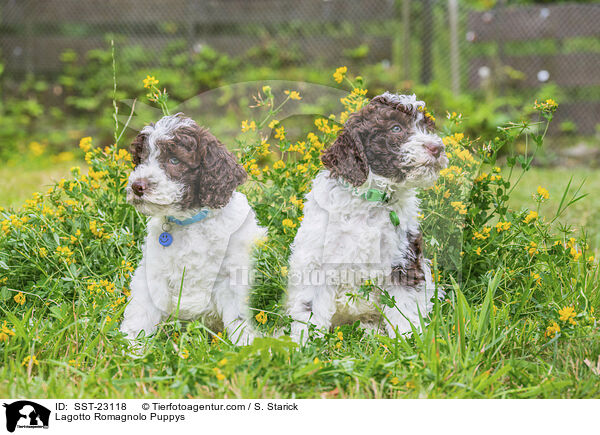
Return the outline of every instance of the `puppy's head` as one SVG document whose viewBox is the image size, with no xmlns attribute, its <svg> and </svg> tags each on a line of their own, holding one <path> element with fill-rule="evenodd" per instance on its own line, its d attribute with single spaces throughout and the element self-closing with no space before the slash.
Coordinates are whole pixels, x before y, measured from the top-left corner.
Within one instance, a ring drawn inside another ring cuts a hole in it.
<svg viewBox="0 0 600 435">
<path fill-rule="evenodd" d="M 350 116 L 338 138 L 326 151 L 322 157 L 322 162 L 330 171 L 333 176 L 340 177 L 355 186 L 359 186 L 365 182 L 370 172 L 407 187 L 426 187 L 432 185 L 436 180 L 440 170 L 448 164 L 442 140 L 434 131 L 433 121 L 423 113 L 425 106 L 424 102 L 416 100 L 415 96 L 391 94 L 387 92 L 372 99 L 365 107 Z"/>
<path fill-rule="evenodd" d="M 156 123 L 145 127 L 134 140 L 130 148 L 135 169 L 130 175 L 127 190 L 127 200 L 141 212 L 148 215 L 166 215 L 190 211 L 204 207 L 213 208 L 220 208 L 228 203 L 235 188 L 246 180 L 246 173 L 241 165 L 236 162 L 234 156 L 206 129 L 200 127 L 190 118 L 179 114 L 164 117 Z"/>
</svg>

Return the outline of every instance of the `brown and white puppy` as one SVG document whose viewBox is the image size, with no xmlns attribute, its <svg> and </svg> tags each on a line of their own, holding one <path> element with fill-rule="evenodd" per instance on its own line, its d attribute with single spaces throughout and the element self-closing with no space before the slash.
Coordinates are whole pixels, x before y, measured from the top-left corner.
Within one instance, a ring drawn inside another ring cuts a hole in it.
<svg viewBox="0 0 600 435">
<path fill-rule="evenodd" d="M 419 315 L 425 316 L 432 307 L 433 286 L 428 264 L 423 257 L 422 240 L 418 222 L 419 206 L 417 188 L 431 186 L 448 162 L 441 139 L 435 132 L 432 120 L 425 112 L 425 104 L 414 96 L 386 93 L 372 99 L 369 104 L 349 117 L 337 139 L 323 154 L 322 161 L 327 169 L 318 174 L 306 199 L 303 221 L 292 246 L 287 303 L 287 310 L 294 320 L 291 337 L 298 342 L 306 338 L 309 323 L 325 328 L 360 320 L 365 326 L 379 329 L 384 323 L 388 333 L 411 331 L 411 324 L 419 326 Z M 368 280 L 395 299 L 396 307 L 383 307 L 384 320 L 374 303 L 377 291 L 367 301 L 357 290 Z"/>
<path fill-rule="evenodd" d="M 248 344 L 253 338 L 248 301 L 249 284 L 245 276 L 252 267 L 251 248 L 254 241 L 266 232 L 259 226 L 245 196 L 234 190 L 247 179 L 243 167 L 236 162 L 234 157 L 207 129 L 199 127 L 192 119 L 179 114 L 164 117 L 156 123 L 145 127 L 130 146 L 135 167 L 129 178 L 127 189 L 127 201 L 149 217 L 142 259 L 132 279 L 129 303 L 125 311 L 121 329 L 130 339 L 136 338 L 141 331 L 148 335 L 153 333 L 160 322 L 167 317 L 186 319 L 201 318 L 212 329 L 226 328 L 233 343 Z"/>
</svg>

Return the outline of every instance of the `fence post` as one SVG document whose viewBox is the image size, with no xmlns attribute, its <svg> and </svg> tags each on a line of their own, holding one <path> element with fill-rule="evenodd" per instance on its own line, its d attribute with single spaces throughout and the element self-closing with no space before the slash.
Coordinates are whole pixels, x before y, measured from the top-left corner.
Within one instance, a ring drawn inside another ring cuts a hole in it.
<svg viewBox="0 0 600 435">
<path fill-rule="evenodd" d="M 421 72 L 421 80 L 423 84 L 427 84 L 431 82 L 432 76 L 432 46 L 434 26 L 433 19 L 433 11 L 432 0 L 423 0 L 423 20 L 421 32 L 422 40 L 422 52 L 421 59 L 422 57 Z"/>
<path fill-rule="evenodd" d="M 404 80 L 408 81 L 412 78 L 411 71 L 411 36 L 410 27 L 411 5 L 411 0 L 403 0 L 402 5 L 402 26 L 403 38 L 402 36 L 403 44 L 402 56 L 403 68 L 403 76 Z"/>
<path fill-rule="evenodd" d="M 451 85 L 453 94 L 457 96 L 460 92 L 460 66 L 458 32 L 458 0 L 448 0 L 449 19 L 450 37 L 450 56 L 451 78 Z"/>
<path fill-rule="evenodd" d="M 188 52 L 188 60 L 191 65 L 193 60 L 195 37 L 195 14 L 193 1 L 187 0 L 186 5 L 187 16 L 185 19 L 186 33 L 186 37 Z"/>
<path fill-rule="evenodd" d="M 34 74 L 34 62 L 33 58 L 34 54 L 33 39 L 33 27 L 32 18 L 35 13 L 36 8 L 32 0 L 27 0 L 24 2 L 25 6 L 25 21 L 24 25 L 25 29 L 25 47 L 24 51 L 25 59 L 25 71 L 29 74 Z"/>
</svg>

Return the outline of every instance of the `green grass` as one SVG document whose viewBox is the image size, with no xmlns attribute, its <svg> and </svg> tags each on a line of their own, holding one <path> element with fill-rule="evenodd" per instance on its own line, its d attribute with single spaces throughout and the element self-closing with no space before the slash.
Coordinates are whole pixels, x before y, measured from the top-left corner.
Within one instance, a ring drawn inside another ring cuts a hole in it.
<svg viewBox="0 0 600 435">
<path fill-rule="evenodd" d="M 25 200 L 30 198 L 32 193 L 38 191 L 42 192 L 65 176 L 67 179 L 70 175 L 70 168 L 74 166 L 80 166 L 85 167 L 85 163 L 76 161 L 70 162 L 51 163 L 50 161 L 27 161 L 13 161 L 5 165 L 0 167 L 0 179 L 5 180 L 0 185 L 0 206 L 5 208 L 20 206 Z"/>
<path fill-rule="evenodd" d="M 335 333 L 312 341 L 300 352 L 286 339 L 264 338 L 245 348 L 235 348 L 225 342 L 213 344 L 200 323 L 167 322 L 144 350 L 132 351 L 116 333 L 116 322 L 89 323 L 82 305 L 74 303 L 31 309 L 20 319 L 6 311 L 6 319 L 14 324 L 17 335 L 10 340 L 27 338 L 27 346 L 10 346 L 11 353 L 4 351 L 0 395 L 4 397 L 114 397 L 123 398 L 146 397 L 259 398 L 318 397 L 359 398 L 461 398 L 598 397 L 600 390 L 598 377 L 584 364 L 585 358 L 594 362 L 600 352 L 600 337 L 598 333 L 578 335 L 568 340 L 549 340 L 541 335 L 533 313 L 520 318 L 509 303 L 497 309 L 492 302 L 494 294 L 507 288 L 500 272 L 490 280 L 483 305 L 475 309 L 457 287 L 449 300 L 437 307 L 431 324 L 424 332 L 407 339 L 369 336 L 351 327 L 343 328 L 343 341 Z M 40 349 L 45 349 L 38 365 L 31 367 L 20 365 L 26 355 L 38 353 Z"/>
<path fill-rule="evenodd" d="M 533 208 L 535 203 L 532 199 L 532 195 L 540 185 L 549 190 L 551 196 L 549 200 L 540 206 L 540 216 L 553 217 L 558 208 L 561 196 L 572 178 L 570 191 L 574 192 L 581 186 L 580 194 L 586 194 L 587 196 L 566 209 L 565 213 L 558 219 L 564 224 L 569 224 L 579 230 L 586 230 L 590 244 L 596 249 L 600 248 L 600 194 L 600 170 L 579 168 L 534 168 L 524 175 L 511 197 L 511 205 L 516 208 Z"/>
<path fill-rule="evenodd" d="M 597 265 L 578 264 L 544 272 L 542 286 L 512 278 L 510 271 L 499 263 L 496 269 L 472 282 L 448 286 L 448 296 L 437 305 L 424 332 L 408 338 L 373 336 L 352 325 L 312 339 L 302 350 L 285 338 L 262 338 L 249 347 L 235 348 L 225 340 L 217 339 L 199 322 L 166 321 L 144 347 L 132 349 L 118 332 L 118 319 L 111 307 L 115 297 L 108 294 L 91 294 L 85 287 L 85 276 L 69 275 L 82 269 L 72 267 L 50 277 L 55 288 L 47 290 L 52 296 L 41 300 L 34 294 L 26 294 L 27 302 L 21 307 L 13 302 L 15 288 L 2 288 L 0 327 L 5 320 L 14 332 L 2 345 L 0 372 L 0 397 L 122 398 L 146 397 L 175 398 L 193 397 L 210 398 L 311 398 L 316 397 L 345 398 L 596 398 L 600 396 L 600 379 L 584 361 L 596 362 L 600 353 L 600 336 L 595 316 L 600 308 L 600 278 Z M 514 208 L 535 207 L 530 195 L 540 184 L 550 190 L 551 199 L 541 207 L 540 215 L 552 217 L 571 173 L 565 170 L 534 169 L 526 175 L 511 201 Z M 50 170 L 4 168 L 2 174 L 27 180 L 20 189 L 2 187 L 2 204 L 20 204 L 49 180 L 67 176 L 69 164 Z M 596 230 L 600 204 L 593 194 L 600 183 L 598 173 L 578 169 L 573 183 L 589 177 L 582 191 L 592 194 L 572 207 L 563 218 L 571 224 Z M 106 265 L 85 264 L 100 277 L 124 274 L 118 265 L 123 257 L 135 262 L 137 253 L 133 248 L 118 258 L 106 258 Z M 557 311 L 572 304 L 578 313 L 574 327 L 558 319 Z M 553 338 L 545 336 L 546 327 L 556 319 L 563 330 Z M 38 363 L 26 362 L 28 355 L 36 355 Z M 269 313 L 269 326 L 278 313 Z M 45 287 L 41 280 L 32 286 Z"/>
<path fill-rule="evenodd" d="M 511 197 L 511 204 L 515 209 L 535 207 L 531 196 L 540 184 L 551 192 L 551 198 L 540 207 L 540 216 L 553 216 L 557 210 L 560 199 L 572 176 L 572 192 L 582 184 L 581 193 L 588 196 L 567 209 L 559 221 L 587 231 L 591 245 L 596 248 L 600 247 L 600 194 L 600 171 L 592 169 L 582 168 L 569 169 L 561 168 L 533 168 L 524 175 Z M 6 182 L 0 185 L 0 207 L 18 206 L 31 197 L 31 193 L 35 191 L 44 191 L 48 186 L 64 177 L 70 177 L 70 167 L 79 165 L 84 167 L 86 163 L 72 162 L 56 164 L 50 167 L 36 165 L 26 162 L 0 168 L 0 177 Z"/>
</svg>

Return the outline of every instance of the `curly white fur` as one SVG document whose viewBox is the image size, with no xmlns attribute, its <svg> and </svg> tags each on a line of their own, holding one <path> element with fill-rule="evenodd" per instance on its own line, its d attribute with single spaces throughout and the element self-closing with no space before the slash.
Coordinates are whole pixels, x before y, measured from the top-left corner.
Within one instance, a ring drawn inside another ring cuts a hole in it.
<svg viewBox="0 0 600 435">
<path fill-rule="evenodd" d="M 239 344 L 250 344 L 255 335 L 250 323 L 251 316 L 248 305 L 249 285 L 243 274 L 249 273 L 252 267 L 251 251 L 254 241 L 265 236 L 266 231 L 257 224 L 254 213 L 243 194 L 234 192 L 228 204 L 221 209 L 211 209 L 207 217 L 199 222 L 183 226 L 171 223 L 169 232 L 173 235 L 173 243 L 167 247 L 161 245 L 157 239 L 164 230 L 165 216 L 172 216 L 181 220 L 194 216 L 199 210 L 181 211 L 178 203 L 183 187 L 169 178 L 157 162 L 157 148 L 154 144 L 156 140 L 178 124 L 174 120 L 174 125 L 164 125 L 159 122 L 155 127 L 147 127 L 143 132 L 149 134 L 150 153 L 146 162 L 137 166 L 130 176 L 127 192 L 130 200 L 141 211 L 151 215 L 147 227 L 147 235 L 143 248 L 143 257 L 132 279 L 129 303 L 125 310 L 120 330 L 134 340 L 142 330 L 147 336 L 155 332 L 159 323 L 171 315 L 186 320 L 200 318 L 211 328 L 218 330 L 227 329 L 232 342 Z M 143 200 L 136 199 L 130 186 L 138 179 L 146 179 L 152 187 Z"/>
<path fill-rule="evenodd" d="M 405 266 L 408 259 L 408 232 L 415 233 L 419 231 L 418 217 L 419 207 L 415 189 L 397 190 L 389 203 L 369 202 L 357 195 L 338 180 L 329 177 L 329 171 L 323 171 L 314 179 L 313 189 L 307 196 L 305 206 L 305 216 L 293 244 L 290 265 L 287 306 L 289 313 L 295 321 L 292 326 L 292 339 L 299 342 L 307 338 L 309 321 L 319 328 L 328 328 L 358 320 L 366 327 L 377 328 L 381 326 L 381 317 L 373 301 L 373 294 L 370 301 L 359 298 L 350 298 L 347 294 L 356 294 L 359 287 L 368 279 L 383 287 L 394 298 L 399 309 L 384 307 L 383 312 L 389 321 L 384 326 L 390 334 L 397 328 L 400 333 L 411 331 L 410 323 L 419 328 L 419 312 L 424 318 L 434 304 L 430 301 L 435 291 L 428 264 L 424 264 L 425 286 L 412 287 L 390 283 L 392 267 L 398 265 Z M 401 223 L 395 228 L 389 218 L 390 210 L 396 211 Z M 366 185 L 381 186 L 381 178 L 371 174 Z M 395 186 L 387 185 L 389 193 Z"/>
<path fill-rule="evenodd" d="M 319 173 L 314 181 L 312 190 L 306 197 L 303 220 L 291 249 L 288 291 L 286 307 L 293 320 L 291 334 L 294 341 L 301 342 L 306 340 L 310 323 L 325 329 L 360 320 L 363 327 L 387 330 L 389 334 L 411 332 L 411 324 L 419 329 L 421 317 L 426 317 L 433 307 L 432 299 L 435 290 L 428 261 L 422 263 L 425 282 L 417 285 L 392 283 L 392 267 L 397 266 L 405 267 L 412 260 L 408 236 L 420 233 L 418 220 L 419 204 L 415 189 L 432 185 L 437 178 L 439 169 L 448 163 L 445 153 L 441 155 L 436 166 L 431 166 L 432 158 L 423 147 L 428 143 L 443 143 L 437 135 L 423 131 L 417 125 L 423 114 L 417 109 L 425 105 L 414 96 L 385 93 L 381 97 L 393 104 L 402 104 L 411 111 L 415 118 L 414 131 L 403 146 L 404 154 L 410 169 L 401 183 L 370 173 L 366 182 L 357 189 L 338 178 L 332 177 L 327 169 Z M 396 307 L 382 306 L 384 320 L 376 305 L 378 294 L 373 292 L 368 300 L 358 294 L 358 289 L 369 279 L 395 299 Z M 371 187 L 384 191 L 392 198 L 387 202 L 369 202 L 360 195 Z M 401 224 L 395 228 L 390 219 L 390 211 L 395 211 Z"/>
</svg>

